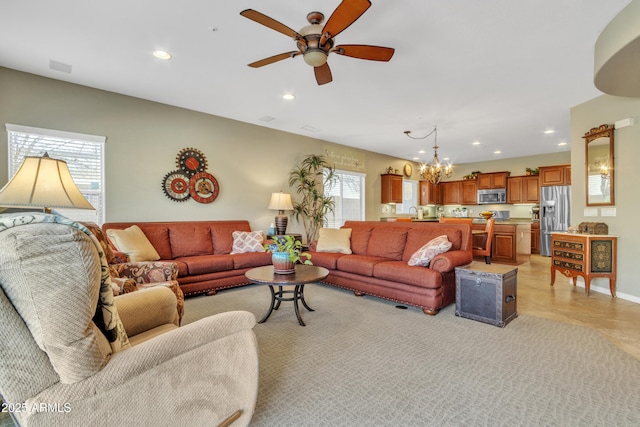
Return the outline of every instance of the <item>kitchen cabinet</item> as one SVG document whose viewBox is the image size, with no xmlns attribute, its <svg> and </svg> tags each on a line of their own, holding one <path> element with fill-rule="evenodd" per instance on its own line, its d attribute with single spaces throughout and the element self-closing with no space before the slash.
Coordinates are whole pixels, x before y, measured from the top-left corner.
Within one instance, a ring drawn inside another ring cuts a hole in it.
<svg viewBox="0 0 640 427">
<path fill-rule="evenodd" d="M 584 280 L 586 293 L 589 294 L 591 279 L 597 277 L 609 278 L 611 297 L 616 297 L 617 243 L 617 237 L 608 235 L 573 234 L 569 233 L 551 233 L 551 240 L 552 259 L 551 266 L 551 286 L 555 281 L 556 270 L 564 275 L 573 279 L 573 283 L 575 287 L 577 278 L 580 275 Z"/>
<path fill-rule="evenodd" d="M 440 204 L 440 190 L 439 186 L 425 180 L 421 180 L 419 183 L 420 193 L 420 200 L 419 204 L 422 206 L 427 205 L 433 205 Z"/>
<path fill-rule="evenodd" d="M 539 254 L 540 252 L 540 226 L 539 222 L 533 222 L 531 225 L 531 253 L 534 254 Z"/>
<path fill-rule="evenodd" d="M 438 185 L 442 186 L 441 189 L 442 204 L 447 205 L 456 205 L 461 204 L 462 197 L 461 196 L 461 181 L 450 181 L 446 182 L 442 182 Z"/>
<path fill-rule="evenodd" d="M 507 177 L 509 176 L 509 172 L 496 172 L 494 173 L 482 173 L 478 174 L 477 183 L 477 189 L 486 189 L 507 188 Z"/>
<path fill-rule="evenodd" d="M 492 241 L 491 258 L 491 262 L 510 264 L 519 264 L 529 260 L 531 252 L 531 225 L 527 223 L 509 224 L 503 224 L 496 222 Z M 472 230 L 484 230 L 485 224 L 472 224 Z M 481 236 L 475 236 L 474 239 L 481 238 Z M 477 243 L 478 242 L 474 242 L 474 247 Z"/>
<path fill-rule="evenodd" d="M 440 195 L 442 204 L 447 205 L 477 205 L 477 186 L 475 180 L 463 180 L 461 181 L 452 181 L 442 182 L 438 185 L 441 187 Z"/>
<path fill-rule="evenodd" d="M 549 166 L 539 167 L 540 186 L 571 185 L 571 165 L 556 165 L 554 166 Z"/>
<path fill-rule="evenodd" d="M 507 203 L 512 204 L 516 203 L 537 204 L 540 200 L 539 181 L 538 176 L 519 176 L 515 177 L 509 177 L 507 183 Z"/>
<path fill-rule="evenodd" d="M 461 183 L 461 205 L 477 205 L 477 184 L 476 180 L 462 180 Z"/>
<path fill-rule="evenodd" d="M 402 191 L 403 187 L 403 179 L 402 175 L 396 174 L 381 174 L 381 204 L 392 203 L 403 203 L 403 195 Z"/>
</svg>

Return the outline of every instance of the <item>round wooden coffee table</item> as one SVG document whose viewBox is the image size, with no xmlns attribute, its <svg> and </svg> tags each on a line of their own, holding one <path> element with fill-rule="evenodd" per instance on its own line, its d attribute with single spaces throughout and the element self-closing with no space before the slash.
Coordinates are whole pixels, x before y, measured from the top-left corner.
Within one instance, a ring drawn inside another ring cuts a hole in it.
<svg viewBox="0 0 640 427">
<path fill-rule="evenodd" d="M 258 284 L 265 284 L 269 286 L 271 293 L 271 302 L 269 310 L 266 314 L 258 323 L 264 323 L 269 317 L 273 311 L 278 309 L 282 301 L 293 301 L 296 315 L 298 321 L 301 326 L 305 326 L 300 314 L 300 310 L 297 301 L 301 301 L 305 308 L 310 311 L 314 311 L 306 302 L 304 298 L 304 285 L 310 283 L 323 280 L 330 273 L 326 268 L 308 265 L 302 265 L 300 264 L 295 266 L 295 272 L 291 274 L 275 274 L 272 265 L 254 268 L 246 272 L 245 275 L 250 282 Z M 282 289 L 286 285 L 294 286 L 293 290 Z M 278 286 L 278 290 L 274 290 L 274 286 Z M 291 294 L 291 297 L 284 296 Z"/>
</svg>

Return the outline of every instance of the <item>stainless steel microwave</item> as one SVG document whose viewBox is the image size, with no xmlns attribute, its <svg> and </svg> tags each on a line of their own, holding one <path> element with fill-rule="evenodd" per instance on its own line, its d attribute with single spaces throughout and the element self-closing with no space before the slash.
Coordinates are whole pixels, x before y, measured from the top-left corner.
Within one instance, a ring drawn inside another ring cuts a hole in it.
<svg viewBox="0 0 640 427">
<path fill-rule="evenodd" d="M 489 204 L 506 204 L 506 188 L 500 188 L 498 189 L 494 189 L 478 190 L 478 205 Z"/>
</svg>

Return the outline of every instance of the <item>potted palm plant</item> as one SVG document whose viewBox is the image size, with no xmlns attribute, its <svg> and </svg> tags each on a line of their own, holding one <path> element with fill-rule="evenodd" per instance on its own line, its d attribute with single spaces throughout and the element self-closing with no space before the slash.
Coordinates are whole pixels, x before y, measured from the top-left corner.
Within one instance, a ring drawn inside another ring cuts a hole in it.
<svg viewBox="0 0 640 427">
<path fill-rule="evenodd" d="M 278 274 L 289 274 L 295 272 L 295 264 L 299 263 L 308 265 L 312 265 L 311 259 L 311 254 L 303 251 L 301 242 L 291 235 L 285 235 L 283 236 L 275 236 L 272 242 L 264 245 L 265 250 L 272 253 L 272 263 L 274 268 L 274 272 Z"/>
<path fill-rule="evenodd" d="M 333 185 L 335 175 L 333 166 L 329 164 L 324 156 L 312 154 L 305 157 L 299 165 L 289 172 L 289 186 L 295 189 L 297 193 L 301 196 L 301 200 L 293 202 L 293 211 L 292 216 L 298 221 L 302 219 L 305 231 L 307 242 L 313 241 L 316 237 L 320 228 L 324 226 L 328 214 L 334 212 L 335 202 L 331 196 L 325 194 L 325 190 Z"/>
</svg>

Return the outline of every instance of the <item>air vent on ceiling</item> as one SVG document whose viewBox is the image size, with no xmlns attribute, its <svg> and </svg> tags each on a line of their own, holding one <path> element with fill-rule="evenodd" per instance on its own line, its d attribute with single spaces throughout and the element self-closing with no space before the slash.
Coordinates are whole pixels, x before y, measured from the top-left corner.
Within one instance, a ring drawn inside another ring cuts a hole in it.
<svg viewBox="0 0 640 427">
<path fill-rule="evenodd" d="M 53 60 L 49 59 L 49 67 L 50 69 L 70 74 L 72 70 L 72 66 L 68 64 L 63 63 Z"/>
</svg>

